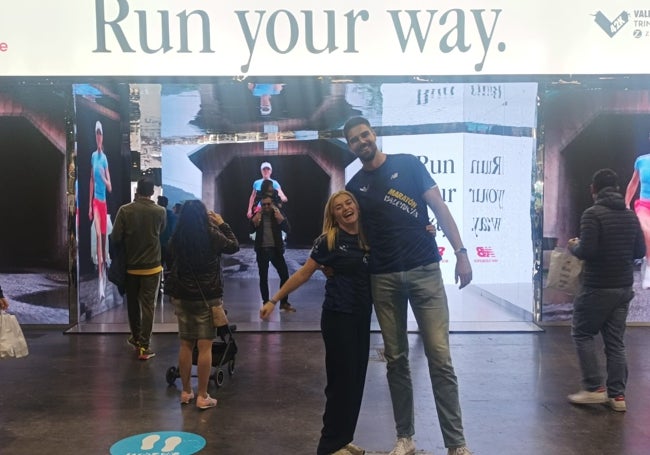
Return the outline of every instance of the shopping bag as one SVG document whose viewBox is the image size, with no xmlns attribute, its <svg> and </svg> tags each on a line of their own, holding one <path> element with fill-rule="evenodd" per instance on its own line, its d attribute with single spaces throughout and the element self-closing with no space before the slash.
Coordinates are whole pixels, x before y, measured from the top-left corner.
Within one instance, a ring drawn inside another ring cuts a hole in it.
<svg viewBox="0 0 650 455">
<path fill-rule="evenodd" d="M 4 311 L 0 311 L 0 359 L 15 358 L 20 358 L 28 355 L 28 349 L 26 341 L 20 326 L 15 316 Z"/>
<path fill-rule="evenodd" d="M 550 253 L 550 262 L 546 285 L 547 288 L 556 289 L 571 294 L 576 294 L 579 290 L 581 286 L 581 277 L 583 266 L 583 261 L 579 259 L 567 250 L 562 248 L 557 247 Z"/>
</svg>

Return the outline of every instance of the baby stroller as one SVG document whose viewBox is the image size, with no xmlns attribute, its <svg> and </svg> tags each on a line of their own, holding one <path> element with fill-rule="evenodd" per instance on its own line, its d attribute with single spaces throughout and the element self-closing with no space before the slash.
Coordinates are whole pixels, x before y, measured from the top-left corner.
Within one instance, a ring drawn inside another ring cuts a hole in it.
<svg viewBox="0 0 650 455">
<path fill-rule="evenodd" d="M 210 375 L 210 379 L 214 380 L 217 387 L 221 387 L 225 377 L 224 368 L 227 369 L 229 376 L 233 376 L 235 369 L 235 356 L 237 352 L 237 347 L 232 334 L 236 331 L 236 325 L 229 325 L 230 332 L 226 334 L 218 336 L 212 343 L 212 367 L 214 367 L 214 372 Z M 166 371 L 166 378 L 168 385 L 172 386 L 180 376 L 179 367 L 173 366 Z M 196 345 L 193 350 L 192 359 L 192 364 L 197 366 L 198 358 L 198 349 Z"/>
</svg>

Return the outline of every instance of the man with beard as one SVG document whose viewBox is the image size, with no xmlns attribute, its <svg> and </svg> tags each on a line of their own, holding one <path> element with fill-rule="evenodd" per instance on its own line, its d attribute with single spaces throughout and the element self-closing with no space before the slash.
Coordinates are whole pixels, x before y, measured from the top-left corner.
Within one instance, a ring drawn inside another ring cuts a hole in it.
<svg viewBox="0 0 650 455">
<path fill-rule="evenodd" d="M 376 135 L 366 118 L 354 117 L 346 122 L 343 132 L 350 149 L 362 162 L 362 168 L 345 186 L 358 200 L 370 249 L 371 288 L 376 312 L 384 343 L 384 354 L 387 361 L 387 374 L 397 432 L 397 443 L 389 455 L 411 455 L 415 454 L 413 389 L 408 358 L 407 307 L 409 301 L 418 324 L 429 366 L 429 370 L 438 417 L 448 455 L 466 455 L 470 453 L 466 446 L 463 429 L 457 380 L 451 360 L 449 344 L 449 314 L 446 295 L 439 264 L 441 259 L 435 239 L 425 228 L 429 221 L 427 206 L 434 212 L 437 222 L 453 247 L 457 259 L 455 277 L 463 289 L 472 279 L 471 266 L 456 224 L 436 184 L 422 163 L 414 156 L 406 154 L 385 155 L 376 145 Z"/>
</svg>

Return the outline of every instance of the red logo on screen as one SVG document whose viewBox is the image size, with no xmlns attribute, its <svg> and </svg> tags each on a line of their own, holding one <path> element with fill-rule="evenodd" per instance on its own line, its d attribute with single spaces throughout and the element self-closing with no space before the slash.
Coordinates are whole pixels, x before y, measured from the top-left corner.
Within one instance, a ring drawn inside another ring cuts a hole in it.
<svg viewBox="0 0 650 455">
<path fill-rule="evenodd" d="M 498 262 L 496 255 L 491 247 L 480 246 L 476 247 L 477 257 L 473 262 L 482 263 L 493 263 Z"/>
<path fill-rule="evenodd" d="M 0 52 L 7 52 L 8 50 L 8 44 L 5 42 L 0 41 Z"/>
<path fill-rule="evenodd" d="M 441 246 L 438 247 L 439 255 L 442 257 L 444 255 L 445 247 Z"/>
<path fill-rule="evenodd" d="M 478 257 L 482 258 L 486 258 L 495 257 L 494 251 L 493 251 L 491 247 L 476 247 L 476 249 Z"/>
</svg>

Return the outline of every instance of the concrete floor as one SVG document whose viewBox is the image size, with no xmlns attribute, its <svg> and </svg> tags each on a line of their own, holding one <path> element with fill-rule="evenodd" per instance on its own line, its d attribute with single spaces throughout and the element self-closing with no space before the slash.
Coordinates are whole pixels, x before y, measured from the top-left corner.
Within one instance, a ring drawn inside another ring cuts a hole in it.
<svg viewBox="0 0 650 455">
<path fill-rule="evenodd" d="M 30 350 L 28 358 L 0 361 L 0 455 L 69 454 L 108 454 L 114 443 L 134 435 L 165 431 L 179 431 L 202 435 L 207 445 L 199 452 L 223 455 L 260 454 L 314 454 L 321 425 L 324 379 L 322 342 L 319 332 L 249 332 L 237 334 L 238 351 L 233 377 L 227 375 L 221 388 L 211 382 L 211 392 L 219 401 L 217 408 L 204 411 L 178 404 L 180 379 L 169 387 L 165 372 L 176 363 L 178 340 L 174 333 L 155 333 L 153 344 L 158 356 L 146 362 L 138 361 L 124 334 L 63 334 L 59 331 L 25 328 Z M 580 408 L 567 403 L 565 396 L 579 388 L 577 365 L 568 327 L 547 327 L 544 332 L 514 333 L 452 333 L 452 353 L 459 380 L 467 441 L 475 455 L 519 454 L 536 455 L 638 455 L 650 453 L 650 364 L 647 353 L 650 342 L 650 328 L 629 327 L 627 337 L 630 376 L 627 393 L 629 412 L 618 414 L 599 404 Z M 366 389 L 355 441 L 372 453 L 388 453 L 394 441 L 394 427 L 381 352 L 381 335 L 373 332 Z M 415 334 L 410 335 L 412 371 L 416 390 L 416 443 L 420 454 L 446 454 L 437 424 L 426 366 L 419 337 Z"/>
</svg>

